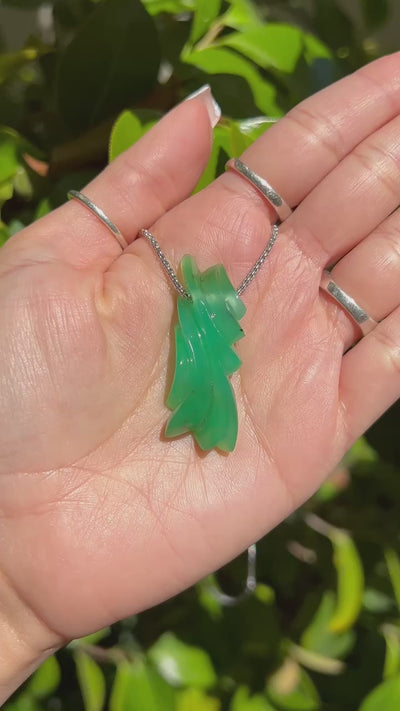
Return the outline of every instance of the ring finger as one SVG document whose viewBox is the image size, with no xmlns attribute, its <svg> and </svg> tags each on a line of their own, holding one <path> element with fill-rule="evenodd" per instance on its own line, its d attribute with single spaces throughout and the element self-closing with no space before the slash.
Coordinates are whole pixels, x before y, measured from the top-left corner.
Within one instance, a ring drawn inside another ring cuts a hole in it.
<svg viewBox="0 0 400 711">
<path fill-rule="evenodd" d="M 331 278 L 336 283 L 348 294 L 375 320 L 380 321 L 394 311 L 400 303 L 400 211 L 399 209 L 381 223 L 378 228 L 355 247 L 338 262 L 331 272 Z M 360 329 L 337 303 L 328 298 L 327 307 L 334 317 L 344 339 L 344 345 L 345 351 L 360 335 Z"/>
</svg>

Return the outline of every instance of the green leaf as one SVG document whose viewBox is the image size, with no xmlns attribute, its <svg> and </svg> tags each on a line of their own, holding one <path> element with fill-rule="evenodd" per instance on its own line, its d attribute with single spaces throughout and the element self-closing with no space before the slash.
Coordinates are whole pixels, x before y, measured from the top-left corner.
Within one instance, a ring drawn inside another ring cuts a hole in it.
<svg viewBox="0 0 400 711">
<path fill-rule="evenodd" d="M 186 11 L 194 11 L 196 4 L 196 0 L 143 0 L 143 4 L 146 8 L 150 15 L 154 16 L 163 12 L 177 15 Z"/>
<path fill-rule="evenodd" d="M 387 613 L 393 610 L 394 604 L 392 598 L 384 593 L 378 590 L 371 588 L 365 588 L 363 596 L 363 608 L 374 614 L 378 614 Z"/>
<path fill-rule="evenodd" d="M 267 683 L 267 695 L 271 702 L 276 705 L 283 711 L 318 711 L 320 707 L 320 703 L 317 691 L 311 679 L 308 675 L 294 660 L 287 658 L 280 669 L 271 677 Z"/>
<path fill-rule="evenodd" d="M 249 689 L 247 687 L 241 686 L 236 691 L 231 701 L 230 708 L 229 706 L 230 711 L 275 711 L 275 707 L 272 706 L 264 695 L 258 694 L 250 697 Z"/>
<path fill-rule="evenodd" d="M 194 190 L 194 194 L 198 192 L 206 187 L 215 179 L 217 170 L 218 161 L 220 150 L 220 146 L 217 140 L 214 139 L 212 148 L 210 156 L 206 167 L 197 185 Z"/>
<path fill-rule="evenodd" d="M 7 127 L 0 127 L 0 206 L 12 197 L 15 192 L 25 198 L 31 198 L 33 193 L 33 187 L 31 179 L 24 160 L 24 153 L 29 153 L 32 155 L 37 155 L 37 151 L 23 138 L 18 133 L 12 129 Z"/>
<path fill-rule="evenodd" d="M 336 568 L 338 583 L 336 608 L 329 625 L 331 632 L 343 632 L 351 628 L 357 619 L 362 607 L 364 584 L 364 576 L 362 562 L 356 547 L 349 534 L 336 528 L 331 528 L 329 535 L 334 551 L 334 563 Z"/>
<path fill-rule="evenodd" d="M 13 178 L 18 169 L 20 163 L 18 145 L 18 135 L 11 129 L 0 127 L 0 181 L 1 183 L 10 179 Z"/>
<path fill-rule="evenodd" d="M 394 625 L 388 624 L 384 624 L 382 627 L 382 631 L 386 644 L 386 651 L 383 676 L 386 679 L 400 674 L 400 628 Z"/>
<path fill-rule="evenodd" d="M 228 157 L 232 157 L 231 147 L 232 149 L 231 132 L 231 121 L 227 120 L 223 122 L 216 126 L 213 133 L 214 140 L 221 149 L 225 152 Z"/>
<path fill-rule="evenodd" d="M 343 460 L 346 466 L 353 466 L 357 464 L 378 462 L 379 458 L 377 453 L 369 443 L 365 437 L 360 437 L 347 453 Z"/>
<path fill-rule="evenodd" d="M 38 205 L 36 209 L 34 219 L 36 220 L 41 218 L 48 214 L 52 209 L 51 200 L 47 197 L 41 200 Z"/>
<path fill-rule="evenodd" d="M 27 687 L 28 693 L 35 698 L 40 699 L 49 696 L 58 688 L 61 678 L 61 673 L 59 664 L 55 656 L 51 656 L 42 664 L 29 680 Z"/>
<path fill-rule="evenodd" d="M 394 549 L 386 549 L 385 552 L 385 557 L 387 566 L 395 597 L 399 611 L 400 611 L 400 561 L 398 555 Z"/>
<path fill-rule="evenodd" d="M 37 58 L 39 53 L 35 48 L 26 48 L 17 52 L 9 53 L 0 55 L 0 84 L 15 75 L 21 68 L 21 67 Z"/>
<path fill-rule="evenodd" d="M 8 200 L 12 198 L 14 192 L 13 181 L 11 178 L 0 183 L 0 209 L 4 203 Z"/>
<path fill-rule="evenodd" d="M 332 59 L 333 57 L 332 52 L 328 46 L 323 42 L 319 39 L 313 35 L 309 33 L 304 33 L 303 37 L 304 45 L 304 55 L 307 62 L 311 64 L 314 61 L 318 59 Z"/>
<path fill-rule="evenodd" d="M 107 637 L 108 637 L 111 631 L 111 627 L 106 627 L 99 630 L 80 639 L 80 642 L 91 645 L 97 645 L 101 641 Z"/>
<path fill-rule="evenodd" d="M 113 126 L 111 133 L 109 145 L 109 161 L 111 161 L 135 143 L 143 134 L 143 128 L 139 120 L 132 111 L 126 110 L 120 114 Z"/>
<path fill-rule="evenodd" d="M 14 176 L 13 183 L 16 193 L 27 199 L 31 198 L 33 194 L 33 186 L 28 172 L 23 165 L 19 165 L 17 170 Z"/>
<path fill-rule="evenodd" d="M 238 30 L 245 29 L 254 26 L 258 26 L 261 20 L 254 3 L 249 0 L 230 0 L 230 7 L 221 19 L 224 25 Z"/>
<path fill-rule="evenodd" d="M 74 654 L 78 680 L 82 695 L 85 711 L 102 711 L 105 701 L 106 688 L 103 673 L 98 664 L 87 654 L 81 650 L 77 650 Z"/>
<path fill-rule="evenodd" d="M 26 226 L 21 220 L 17 219 L 11 219 L 7 226 L 9 235 L 10 236 L 12 236 L 26 227 Z"/>
<path fill-rule="evenodd" d="M 361 5 L 366 26 L 368 30 L 373 30 L 378 28 L 384 24 L 388 18 L 390 7 L 389 0 L 361 0 Z"/>
<path fill-rule="evenodd" d="M 156 81 L 160 59 L 158 36 L 153 22 L 139 0 L 105 0 L 95 8 L 62 54 L 58 71 L 58 80 L 57 85 L 59 106 L 64 119 L 73 131 L 78 131 L 87 128 L 123 109 L 128 101 L 132 102 L 142 97 L 152 88 Z"/>
<path fill-rule="evenodd" d="M 123 662 L 118 665 L 109 703 L 109 711 L 163 711 L 175 711 L 175 691 L 158 675 L 156 671 L 139 659 L 136 663 Z"/>
<path fill-rule="evenodd" d="M 155 665 L 162 676 L 173 686 L 192 686 L 196 688 L 207 689 L 211 687 L 216 683 L 217 679 L 210 657 L 205 651 L 197 647 L 190 646 L 181 641 L 172 633 L 164 633 L 149 650 L 149 657 Z"/>
<path fill-rule="evenodd" d="M 25 153 L 35 157 L 41 157 L 41 155 L 30 143 L 14 130 L 8 127 L 0 126 L 0 184 L 3 186 L 11 181 L 15 186 L 18 192 L 26 197 L 32 195 L 32 188 L 30 180 L 26 170 L 24 158 Z"/>
<path fill-rule="evenodd" d="M 344 662 L 338 660 L 304 648 L 293 643 L 290 643 L 289 648 L 290 656 L 302 665 L 312 671 L 315 671 L 323 674 L 336 675 L 342 673 L 345 668 Z"/>
<path fill-rule="evenodd" d="M 218 125 L 214 130 L 213 139 L 213 145 L 209 160 L 200 180 L 193 193 L 195 193 L 209 185 L 214 180 L 217 175 L 217 169 L 221 149 L 230 157 L 239 155 L 260 135 L 264 132 L 266 126 L 271 124 L 264 118 L 257 119 L 239 122 L 225 119 L 223 124 Z"/>
<path fill-rule="evenodd" d="M 8 702 L 5 706 L 1 706 L 3 711 L 43 711 L 42 706 L 31 696 L 24 692 L 22 692 L 19 696 L 12 701 Z"/>
<path fill-rule="evenodd" d="M 206 695 L 201 691 L 197 689 L 188 689 L 177 693 L 177 700 L 176 711 L 220 711 L 221 705 L 220 701 L 213 697 Z"/>
<path fill-rule="evenodd" d="M 221 0 L 198 0 L 195 4 L 195 10 L 193 18 L 189 40 L 189 42 L 193 44 L 203 36 L 217 16 L 220 10 Z"/>
<path fill-rule="evenodd" d="M 251 145 L 252 141 L 245 133 L 241 132 L 239 127 L 236 122 L 231 122 L 230 126 L 231 130 L 231 156 L 238 156 L 245 151 L 248 146 Z"/>
<path fill-rule="evenodd" d="M 399 707 L 400 691 L 400 675 L 399 675 L 382 683 L 371 692 L 366 698 L 361 705 L 359 711 L 398 711 Z"/>
<path fill-rule="evenodd" d="M 334 658 L 341 658 L 349 652 L 355 643 L 355 634 L 351 629 L 344 632 L 333 632 L 330 627 L 330 622 L 335 612 L 336 603 L 335 594 L 331 591 L 326 591 L 323 595 L 319 606 L 310 624 L 304 632 L 301 638 L 301 644 L 305 649 L 324 656 Z"/>
<path fill-rule="evenodd" d="M 0 247 L 6 242 L 10 235 L 9 234 L 8 228 L 6 224 L 0 220 Z M 0 199 L 0 208 L 1 206 L 1 197 Z"/>
<path fill-rule="evenodd" d="M 86 645 L 97 645 L 100 641 L 104 639 L 110 634 L 111 629 L 110 627 L 106 627 L 99 630 L 84 637 L 73 640 L 69 643 L 68 647 L 73 649 L 83 644 Z M 47 206 L 41 206 L 41 210 L 43 211 L 43 214 L 47 214 L 46 210 Z M 37 213 L 35 219 L 39 219 Z"/>
<path fill-rule="evenodd" d="M 273 68 L 285 72 L 292 72 L 301 55 L 303 48 L 303 38 L 300 30 L 288 24 L 270 23 L 241 32 L 232 33 L 218 41 L 219 45 L 231 47 L 265 69 Z"/>
<path fill-rule="evenodd" d="M 254 100 L 258 108 L 267 115 L 281 116 L 282 112 L 276 102 L 276 91 L 274 86 L 262 78 L 258 71 L 250 62 L 229 49 L 221 48 L 209 48 L 198 51 L 186 52 L 182 55 L 182 61 L 195 66 L 207 73 L 212 74 L 232 74 L 243 77 L 247 82 L 253 94 Z"/>
<path fill-rule="evenodd" d="M 254 597 L 261 602 L 266 605 L 271 605 L 276 602 L 276 598 L 274 590 L 269 586 L 262 583 L 258 583 L 254 591 Z"/>
</svg>

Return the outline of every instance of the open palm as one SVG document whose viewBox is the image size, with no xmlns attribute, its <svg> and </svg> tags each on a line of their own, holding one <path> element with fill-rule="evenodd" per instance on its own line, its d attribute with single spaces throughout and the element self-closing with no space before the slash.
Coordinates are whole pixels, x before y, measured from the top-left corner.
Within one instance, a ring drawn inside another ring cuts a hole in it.
<svg viewBox="0 0 400 711">
<path fill-rule="evenodd" d="M 211 138 L 207 112 L 200 98 L 181 104 L 127 153 L 119 157 L 84 192 L 114 220 L 131 244 L 124 252 L 96 218 L 77 203 L 69 203 L 12 238 L 0 252 L 0 408 L 2 423 L 0 430 L 0 569 L 23 601 L 46 626 L 64 638 L 79 636 L 172 595 L 230 559 L 276 524 L 313 492 L 355 439 L 399 396 L 400 252 L 398 247 L 400 182 L 400 56 L 392 56 L 374 63 L 303 103 L 268 131 L 242 157 L 297 209 L 283 225 L 267 263 L 242 297 L 248 309 L 242 323 L 246 336 L 236 347 L 244 365 L 232 378 L 239 411 L 239 435 L 234 453 L 200 452 L 190 435 L 167 441 L 162 433 L 169 413 L 164 402 L 173 371 L 174 294 L 146 240 L 135 238 L 141 226 L 151 228 L 174 266 L 186 252 L 194 255 L 201 269 L 223 262 L 234 285 L 238 285 L 267 242 L 275 215 L 244 179 L 228 172 L 205 190 L 187 199 L 207 160 Z M 360 335 L 346 314 L 319 289 L 322 269 L 335 263 L 334 279 L 382 323 L 349 351 Z"/>
</svg>

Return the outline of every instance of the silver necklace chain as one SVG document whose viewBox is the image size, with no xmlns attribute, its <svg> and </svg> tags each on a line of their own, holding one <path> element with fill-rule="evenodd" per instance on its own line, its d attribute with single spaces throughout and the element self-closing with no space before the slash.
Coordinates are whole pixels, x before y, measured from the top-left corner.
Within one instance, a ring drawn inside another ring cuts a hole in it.
<svg viewBox="0 0 400 711">
<path fill-rule="evenodd" d="M 161 249 L 160 245 L 156 239 L 148 229 L 141 229 L 139 234 L 147 239 L 161 263 L 166 273 L 174 287 L 182 296 L 189 300 L 191 300 L 190 294 L 185 289 L 179 280 L 172 266 Z"/>
<path fill-rule="evenodd" d="M 148 229 L 141 229 L 139 234 L 147 239 L 153 250 L 161 263 L 163 268 L 174 287 L 179 294 L 188 300 L 191 300 L 191 297 L 179 280 L 172 266 L 165 255 L 156 239 Z M 253 280 L 267 258 L 278 236 L 279 228 L 278 224 L 274 224 L 270 238 L 265 248 L 257 260 L 236 290 L 237 297 L 241 295 Z"/>
<path fill-rule="evenodd" d="M 179 280 L 172 266 L 162 250 L 160 245 L 152 233 L 146 229 L 141 229 L 139 234 L 147 239 L 159 260 L 168 277 L 176 290 L 179 294 L 191 302 L 191 297 Z M 71 190 L 67 193 L 68 199 L 75 199 L 79 201 L 101 220 L 117 240 L 123 249 L 129 245 L 116 226 L 105 214 L 101 209 L 86 196 L 78 191 Z M 278 236 L 279 227 L 276 223 L 272 229 L 270 238 L 265 248 L 257 260 L 236 290 L 237 296 L 240 296 L 253 280 L 268 256 Z M 235 161 L 242 166 L 241 161 Z M 248 168 L 244 166 L 248 172 Z"/>
</svg>

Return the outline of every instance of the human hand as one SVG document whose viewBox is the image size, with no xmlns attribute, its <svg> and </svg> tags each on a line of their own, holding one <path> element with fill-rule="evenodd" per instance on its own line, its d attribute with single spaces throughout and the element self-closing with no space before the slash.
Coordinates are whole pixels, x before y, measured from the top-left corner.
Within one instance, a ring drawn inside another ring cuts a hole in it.
<svg viewBox="0 0 400 711">
<path fill-rule="evenodd" d="M 400 329 L 399 261 L 395 238 L 399 226 L 398 199 L 400 103 L 399 54 L 372 64 L 303 103 L 260 138 L 242 157 L 256 171 L 267 178 L 297 211 L 283 225 L 267 263 L 243 297 L 248 311 L 242 323 L 246 336 L 236 347 L 244 365 L 232 379 L 239 408 L 239 434 L 235 451 L 227 456 L 214 451 L 202 456 L 190 436 L 166 441 L 161 433 L 169 413 L 164 404 L 170 364 L 170 334 L 175 298 L 147 242 L 135 238 L 140 227 L 148 225 L 175 266 L 186 251 L 194 255 L 201 269 L 221 261 L 236 286 L 264 247 L 275 215 L 247 182 L 228 172 L 207 189 L 164 213 L 191 191 L 204 165 L 210 145 L 210 128 L 201 99 L 181 105 L 83 191 L 113 219 L 131 244 L 122 254 L 117 243 L 96 219 L 79 204 L 68 204 L 11 239 L 0 254 L 2 384 L 0 389 L 4 423 L 0 431 L 1 473 L 0 568 L 15 593 L 40 622 L 43 635 L 40 642 L 79 636 L 174 594 L 240 552 L 286 516 L 316 489 L 354 440 L 399 396 L 398 362 Z M 348 352 L 360 334 L 345 312 L 318 290 L 322 269 L 340 260 L 332 272 L 336 281 L 382 323 Z"/>
</svg>

